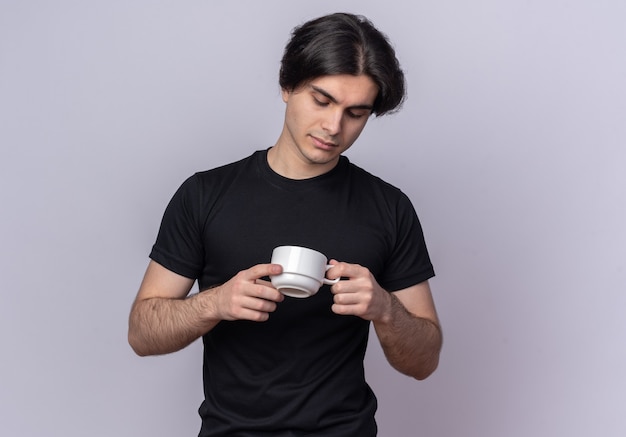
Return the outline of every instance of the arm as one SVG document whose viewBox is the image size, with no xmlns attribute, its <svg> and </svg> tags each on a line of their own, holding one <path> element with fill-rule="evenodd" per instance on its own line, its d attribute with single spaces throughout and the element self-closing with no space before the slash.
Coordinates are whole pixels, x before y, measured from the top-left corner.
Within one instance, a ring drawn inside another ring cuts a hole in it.
<svg viewBox="0 0 626 437">
<path fill-rule="evenodd" d="M 331 261 L 336 266 L 329 271 L 328 277 L 347 277 L 348 281 L 341 281 L 330 288 L 335 295 L 332 309 L 335 313 L 343 315 L 355 315 L 373 322 L 378 337 L 384 352 L 389 362 L 396 370 L 420 380 L 429 376 L 437 368 L 442 342 L 442 334 L 428 282 L 426 281 L 411 287 L 392 293 L 383 290 L 366 268 L 356 265 Z"/>
<path fill-rule="evenodd" d="M 374 326 L 386 357 L 393 367 L 399 371 L 420 380 L 425 379 L 437 369 L 442 343 L 442 334 L 428 282 L 426 281 L 409 288 L 392 293 L 388 293 L 390 304 L 384 312 L 384 316 L 379 320 L 374 322 Z"/>
<path fill-rule="evenodd" d="M 135 352 L 140 356 L 163 354 L 172 352 L 182 349 L 212 329 L 222 320 L 234 320 L 243 319 L 257 321 L 263 321 L 269 319 L 269 313 L 276 309 L 276 303 L 283 300 L 283 296 L 268 283 L 260 278 L 282 272 L 280 266 L 269 264 L 261 264 L 239 273 L 225 284 L 188 297 L 194 280 L 179 275 L 151 260 L 148 266 L 137 296 L 131 310 L 129 321 L 128 341 Z"/>
</svg>

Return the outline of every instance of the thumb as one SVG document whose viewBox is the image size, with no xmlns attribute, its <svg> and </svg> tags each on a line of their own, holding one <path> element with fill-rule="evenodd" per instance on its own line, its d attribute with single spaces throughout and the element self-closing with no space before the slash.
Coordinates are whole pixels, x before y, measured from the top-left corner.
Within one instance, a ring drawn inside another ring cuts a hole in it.
<svg viewBox="0 0 626 437">
<path fill-rule="evenodd" d="M 276 275 L 282 273 L 282 266 L 278 264 L 259 264 L 254 266 L 248 270 L 248 279 L 254 280 L 262 278 L 267 276 Z"/>
</svg>

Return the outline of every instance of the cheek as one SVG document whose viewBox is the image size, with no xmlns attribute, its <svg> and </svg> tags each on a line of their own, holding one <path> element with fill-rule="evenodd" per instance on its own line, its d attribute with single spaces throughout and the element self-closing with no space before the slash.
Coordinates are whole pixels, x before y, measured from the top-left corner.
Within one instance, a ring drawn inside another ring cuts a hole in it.
<svg viewBox="0 0 626 437">
<path fill-rule="evenodd" d="M 291 132 L 296 132 L 299 121 L 299 117 L 296 111 L 292 110 L 288 108 L 285 113 L 285 123 Z"/>
<path fill-rule="evenodd" d="M 346 135 L 346 140 L 350 142 L 350 144 L 354 142 L 358 138 L 365 127 L 366 123 L 349 123 L 346 127 L 345 131 L 344 131 Z"/>
<path fill-rule="evenodd" d="M 288 107 L 285 114 L 285 118 L 286 122 L 290 124 L 292 129 L 302 129 L 307 124 L 310 117 L 306 111 L 299 110 L 295 108 L 290 108 Z"/>
</svg>

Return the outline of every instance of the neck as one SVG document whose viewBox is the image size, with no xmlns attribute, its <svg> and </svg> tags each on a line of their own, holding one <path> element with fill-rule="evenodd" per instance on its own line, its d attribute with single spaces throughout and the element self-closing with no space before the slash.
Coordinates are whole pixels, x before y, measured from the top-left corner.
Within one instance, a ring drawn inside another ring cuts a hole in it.
<svg viewBox="0 0 626 437">
<path fill-rule="evenodd" d="M 292 149 L 287 147 L 279 142 L 268 150 L 267 156 L 268 164 L 273 171 L 282 176 L 290 179 L 299 180 L 308 179 L 319 176 L 328 172 L 336 166 L 339 160 L 338 156 L 330 161 L 317 163 L 311 162 L 305 157 Z"/>
</svg>

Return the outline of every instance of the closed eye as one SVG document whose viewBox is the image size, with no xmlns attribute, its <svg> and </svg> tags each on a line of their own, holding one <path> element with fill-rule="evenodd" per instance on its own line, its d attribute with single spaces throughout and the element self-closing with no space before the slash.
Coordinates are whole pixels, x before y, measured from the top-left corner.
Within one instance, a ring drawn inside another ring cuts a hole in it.
<svg viewBox="0 0 626 437">
<path fill-rule="evenodd" d="M 313 97 L 315 104 L 321 107 L 325 107 L 329 105 L 329 102 L 327 101 L 322 101 L 315 97 Z"/>
<path fill-rule="evenodd" d="M 361 112 L 356 112 L 348 111 L 347 113 L 349 117 L 355 119 L 359 119 L 367 116 L 368 114 L 369 113 Z"/>
</svg>

